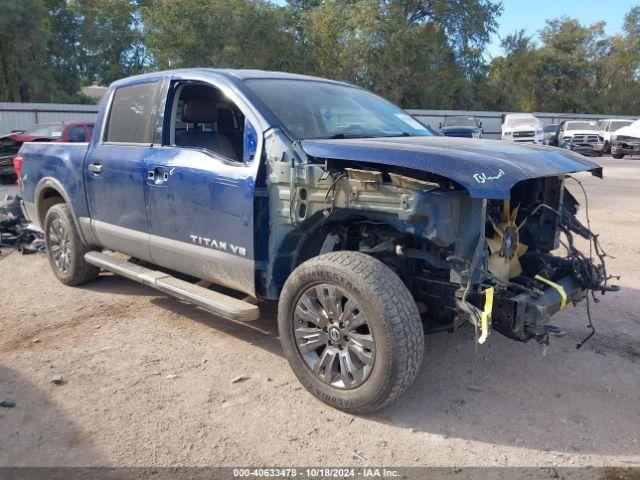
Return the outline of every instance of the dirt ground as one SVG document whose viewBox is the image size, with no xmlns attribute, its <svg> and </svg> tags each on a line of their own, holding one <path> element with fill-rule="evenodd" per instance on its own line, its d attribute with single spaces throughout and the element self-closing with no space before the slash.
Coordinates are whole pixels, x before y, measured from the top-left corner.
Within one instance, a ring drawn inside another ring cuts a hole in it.
<svg viewBox="0 0 640 480">
<path fill-rule="evenodd" d="M 238 324 L 216 318 L 202 310 L 122 278 L 107 274 L 81 288 L 65 287 L 54 278 L 44 255 L 21 256 L 3 248 L 0 258 L 0 400 L 15 401 L 15 408 L 0 408 L 0 465 L 225 466 L 359 465 L 418 466 L 507 466 L 595 465 L 640 466 L 640 310 L 637 303 L 640 286 L 640 159 L 604 160 L 606 180 L 580 175 L 589 193 L 592 224 L 609 254 L 608 271 L 621 275 L 621 292 L 608 294 L 592 309 L 597 335 L 579 351 L 575 343 L 588 333 L 584 307 L 565 309 L 554 323 L 568 330 L 565 338 L 554 339 L 546 358 L 536 342 L 522 345 L 494 333 L 483 347 L 474 347 L 472 329 L 427 336 L 424 366 L 411 390 L 393 405 L 373 415 L 351 416 L 318 402 L 299 385 L 283 357 L 277 336 L 274 305 L 267 305 L 259 322 Z M 55 373 L 65 378 L 61 385 L 51 383 Z M 233 383 L 241 374 L 247 379 Z"/>
</svg>

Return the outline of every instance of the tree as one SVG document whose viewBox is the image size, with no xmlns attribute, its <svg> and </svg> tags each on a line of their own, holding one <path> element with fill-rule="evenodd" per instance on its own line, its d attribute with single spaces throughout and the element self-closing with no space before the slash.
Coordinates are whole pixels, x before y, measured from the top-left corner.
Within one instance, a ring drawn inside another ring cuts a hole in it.
<svg viewBox="0 0 640 480">
<path fill-rule="evenodd" d="M 430 1 L 328 0 L 317 6 L 304 9 L 300 14 L 299 41 L 305 45 L 312 60 L 313 73 L 335 79 L 348 81 L 371 89 L 405 106 L 422 107 L 454 107 L 462 108 L 475 106 L 473 86 L 475 76 L 482 73 L 479 63 L 480 53 L 474 49 L 485 44 L 495 26 L 495 16 L 499 10 L 499 5 L 492 2 L 471 0 L 445 1 Z"/>
<path fill-rule="evenodd" d="M 539 80 L 537 73 L 540 67 L 540 56 L 534 41 L 523 29 L 502 39 L 502 47 L 505 52 L 504 56 L 493 59 L 490 66 L 482 97 L 482 103 L 487 109 L 510 111 L 536 111 L 539 106 L 539 96 L 543 94 L 538 86 Z"/>
<path fill-rule="evenodd" d="M 6 101 L 20 101 L 24 102 L 44 100 L 47 89 L 48 74 L 46 66 L 46 43 L 48 36 L 48 32 L 44 25 L 47 12 L 42 0 L 4 0 L 0 17 L 0 99 Z"/>
<path fill-rule="evenodd" d="M 46 40 L 46 60 L 50 71 L 51 93 L 53 98 L 60 102 L 74 102 L 84 100 L 78 95 L 81 87 L 79 71 L 77 65 L 81 48 L 81 39 L 80 20 L 76 12 L 71 8 L 66 0 L 45 0 L 44 3 L 48 13 L 44 20 L 44 26 L 48 33 Z"/>
<path fill-rule="evenodd" d="M 171 0 L 159 0 L 149 3 L 143 10 L 147 43 L 158 68 L 183 67 L 253 68 L 291 70 L 295 55 L 295 40 L 293 31 L 288 27 L 284 10 L 262 0 L 185 0 L 178 2 Z"/>
<path fill-rule="evenodd" d="M 70 4 L 79 18 L 79 33 L 81 48 L 77 62 L 77 66 L 85 84 L 97 83 L 102 84 L 108 84 L 117 79 L 142 72 L 147 65 L 148 61 L 142 30 L 139 1 L 130 0 L 75 0 Z"/>
<path fill-rule="evenodd" d="M 598 94 L 595 100 L 597 110 L 604 113 L 636 115 L 640 112 L 640 7 L 633 7 L 625 17 L 623 35 L 617 35 L 609 39 L 607 43 L 607 51 L 600 62 L 598 70 Z"/>
</svg>

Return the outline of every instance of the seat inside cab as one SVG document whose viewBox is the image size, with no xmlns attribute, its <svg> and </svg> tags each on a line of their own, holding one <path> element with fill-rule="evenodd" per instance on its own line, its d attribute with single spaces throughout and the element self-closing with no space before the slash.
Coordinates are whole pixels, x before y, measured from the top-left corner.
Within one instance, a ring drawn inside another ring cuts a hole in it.
<svg viewBox="0 0 640 480">
<path fill-rule="evenodd" d="M 202 148 L 233 161 L 241 161 L 244 130 L 244 117 L 240 110 L 217 89 L 208 85 L 197 83 L 186 83 L 177 85 L 174 104 L 172 136 L 171 143 L 176 146 L 198 148 Z"/>
</svg>

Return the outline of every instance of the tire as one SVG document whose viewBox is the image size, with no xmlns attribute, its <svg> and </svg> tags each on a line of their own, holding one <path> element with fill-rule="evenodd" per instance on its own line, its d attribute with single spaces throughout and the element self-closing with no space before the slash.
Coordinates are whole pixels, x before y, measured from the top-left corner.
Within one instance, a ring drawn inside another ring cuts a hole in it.
<svg viewBox="0 0 640 480">
<path fill-rule="evenodd" d="M 281 343 L 286 357 L 294 373 L 305 388 L 320 400 L 338 409 L 352 413 L 366 413 L 380 409 L 394 400 L 412 383 L 421 368 L 424 348 L 424 334 L 417 306 L 410 292 L 395 272 L 374 257 L 358 252 L 342 251 L 329 253 L 310 259 L 295 269 L 285 283 L 278 306 L 278 326 Z M 331 289 L 335 291 L 337 313 L 326 315 L 327 310 L 321 301 L 330 299 Z M 317 323 L 308 321 L 314 310 L 325 323 L 323 331 Z M 317 350 L 309 350 L 301 335 L 314 339 L 307 344 L 312 348 L 318 344 Z M 328 359 L 329 372 L 321 359 Z M 339 340 L 332 336 L 339 330 Z M 325 367 L 313 370 L 319 363 Z M 337 352 L 337 357 L 331 357 L 332 352 Z M 306 308 L 310 302 L 313 308 Z"/>
<path fill-rule="evenodd" d="M 86 283 L 96 278 L 99 274 L 100 268 L 85 262 L 84 255 L 91 249 L 82 243 L 70 210 L 66 204 L 60 203 L 52 206 L 46 213 L 44 225 L 44 238 L 49 262 L 55 275 L 63 284 L 74 286 Z"/>
<path fill-rule="evenodd" d="M 615 159 L 620 159 L 624 158 L 625 155 L 620 153 L 612 153 L 612 157 Z"/>
</svg>

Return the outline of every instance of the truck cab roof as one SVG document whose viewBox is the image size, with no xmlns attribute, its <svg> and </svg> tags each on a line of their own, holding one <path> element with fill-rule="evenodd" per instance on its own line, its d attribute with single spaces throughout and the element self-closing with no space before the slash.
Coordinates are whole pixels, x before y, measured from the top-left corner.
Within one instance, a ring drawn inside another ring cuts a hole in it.
<svg viewBox="0 0 640 480">
<path fill-rule="evenodd" d="M 340 82 L 319 77 L 275 71 L 270 71 L 250 69 L 227 69 L 205 68 L 188 68 L 186 69 L 180 69 L 168 70 L 138 75 L 118 80 L 112 83 L 110 87 L 112 88 L 143 81 L 156 79 L 168 76 L 178 79 L 195 75 L 204 77 L 209 76 L 213 78 L 218 78 L 223 77 L 235 84 L 244 80 L 251 79 L 279 79 L 315 81 L 347 85 L 358 88 L 345 82 Z"/>
</svg>

